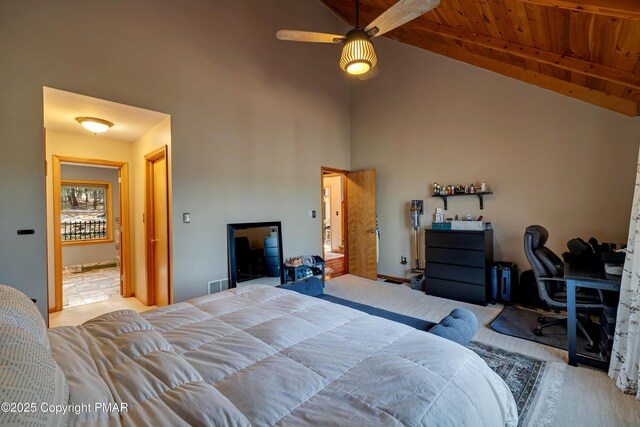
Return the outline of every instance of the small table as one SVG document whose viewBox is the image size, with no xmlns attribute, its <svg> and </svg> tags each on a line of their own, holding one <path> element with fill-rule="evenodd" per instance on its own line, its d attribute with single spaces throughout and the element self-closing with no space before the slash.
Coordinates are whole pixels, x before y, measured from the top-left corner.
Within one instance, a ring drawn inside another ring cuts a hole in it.
<svg viewBox="0 0 640 427">
<path fill-rule="evenodd" d="M 577 326 L 576 293 L 577 287 L 619 292 L 621 284 L 621 277 L 607 274 L 605 273 L 603 265 L 590 269 L 565 262 L 564 271 L 564 275 L 567 291 L 567 309 L 568 353 L 568 361 L 569 365 L 576 366 L 580 363 L 603 369 L 608 369 L 608 363 L 594 357 L 577 353 L 577 344 L 576 340 Z"/>
<path fill-rule="evenodd" d="M 321 279 L 323 287 L 325 283 L 325 261 L 317 261 L 313 266 L 303 265 L 295 267 L 287 266 L 283 264 L 284 275 L 284 279 L 285 283 L 292 281 L 294 282 L 298 280 L 303 279 L 310 276 L 306 274 L 308 270 L 312 270 L 314 268 L 318 268 L 321 272 Z M 289 279 L 290 275 L 288 274 L 292 272 L 293 280 Z M 314 274 L 315 277 L 319 274 Z"/>
</svg>

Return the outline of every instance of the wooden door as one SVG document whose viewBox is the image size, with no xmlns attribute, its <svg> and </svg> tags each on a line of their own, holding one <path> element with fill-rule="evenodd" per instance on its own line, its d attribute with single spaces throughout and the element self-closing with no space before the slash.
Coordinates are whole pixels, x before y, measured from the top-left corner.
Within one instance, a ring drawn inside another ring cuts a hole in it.
<svg viewBox="0 0 640 427">
<path fill-rule="evenodd" d="M 376 179 L 375 170 L 363 170 L 346 174 L 347 188 L 347 237 L 349 273 L 373 280 L 377 280 L 377 247 L 376 214 Z"/>
<path fill-rule="evenodd" d="M 145 213 L 147 236 L 147 279 L 148 303 L 162 306 L 170 304 L 169 269 L 169 234 L 168 201 L 167 161 L 164 149 L 160 153 L 154 152 L 147 156 L 147 209 Z"/>
</svg>

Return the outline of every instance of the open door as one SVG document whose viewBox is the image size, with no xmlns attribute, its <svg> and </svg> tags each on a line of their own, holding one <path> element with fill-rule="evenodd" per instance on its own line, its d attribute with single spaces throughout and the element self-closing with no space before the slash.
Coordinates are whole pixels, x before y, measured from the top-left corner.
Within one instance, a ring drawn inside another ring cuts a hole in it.
<svg viewBox="0 0 640 427">
<path fill-rule="evenodd" d="M 153 304 L 163 306 L 171 303 L 169 247 L 169 215 L 168 194 L 167 151 L 165 146 L 145 156 L 146 164 L 146 204 L 145 211 L 147 290 L 147 300 L 149 305 Z"/>
<path fill-rule="evenodd" d="M 377 280 L 377 235 L 376 212 L 376 179 L 375 170 L 364 170 L 362 171 L 350 172 L 346 175 L 347 187 L 347 219 L 348 257 L 349 273 L 373 280 Z"/>
</svg>

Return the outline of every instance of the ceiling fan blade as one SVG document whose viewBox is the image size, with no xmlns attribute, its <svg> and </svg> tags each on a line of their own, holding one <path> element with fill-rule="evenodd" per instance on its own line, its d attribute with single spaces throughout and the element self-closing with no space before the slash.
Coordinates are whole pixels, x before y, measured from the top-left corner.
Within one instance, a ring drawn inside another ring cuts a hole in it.
<svg viewBox="0 0 640 427">
<path fill-rule="evenodd" d="M 369 80 L 379 75 L 379 68 L 377 64 L 376 66 L 369 71 L 363 74 L 358 76 L 360 80 L 364 81 Z"/>
<path fill-rule="evenodd" d="M 290 30 L 280 30 L 276 33 L 276 37 L 280 40 L 303 42 L 330 43 L 338 43 L 344 40 L 345 36 L 324 33 Z"/>
<path fill-rule="evenodd" d="M 439 5 L 440 0 L 401 0 L 383 13 L 364 29 L 373 37 L 379 36 L 400 26 L 435 8 Z"/>
</svg>

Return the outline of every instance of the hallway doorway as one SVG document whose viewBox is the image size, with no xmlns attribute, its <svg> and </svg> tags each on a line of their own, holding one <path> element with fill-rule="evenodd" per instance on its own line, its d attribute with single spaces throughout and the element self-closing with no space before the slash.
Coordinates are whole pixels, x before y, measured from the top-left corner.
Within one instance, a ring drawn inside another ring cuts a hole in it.
<svg viewBox="0 0 640 427">
<path fill-rule="evenodd" d="M 171 206 L 171 117 L 167 114 L 57 89 L 43 87 L 46 204 L 47 208 L 47 281 L 49 314 L 55 313 L 55 325 L 99 315 L 107 307 L 136 307 L 137 312 L 140 305 L 155 306 L 148 290 L 145 263 L 145 156 L 160 150 L 163 154 L 166 206 Z M 164 294 L 166 301 L 171 301 L 171 251 L 169 246 L 162 271 L 168 287 Z M 168 225 L 164 240 L 168 246 L 171 241 L 171 215 L 169 211 L 164 217 Z"/>
<path fill-rule="evenodd" d="M 85 159 L 52 155 L 52 189 L 55 305 L 53 311 L 60 311 L 64 308 L 124 297 L 131 297 L 130 276 L 130 264 L 129 190 L 128 163 L 94 159 Z"/>
<path fill-rule="evenodd" d="M 337 277 L 346 273 L 347 269 L 345 254 L 347 242 L 346 237 L 346 218 L 345 214 L 346 192 L 346 183 L 345 176 L 347 171 L 322 167 L 321 171 L 322 181 L 322 236 L 323 258 L 325 261 L 326 278 Z"/>
</svg>

